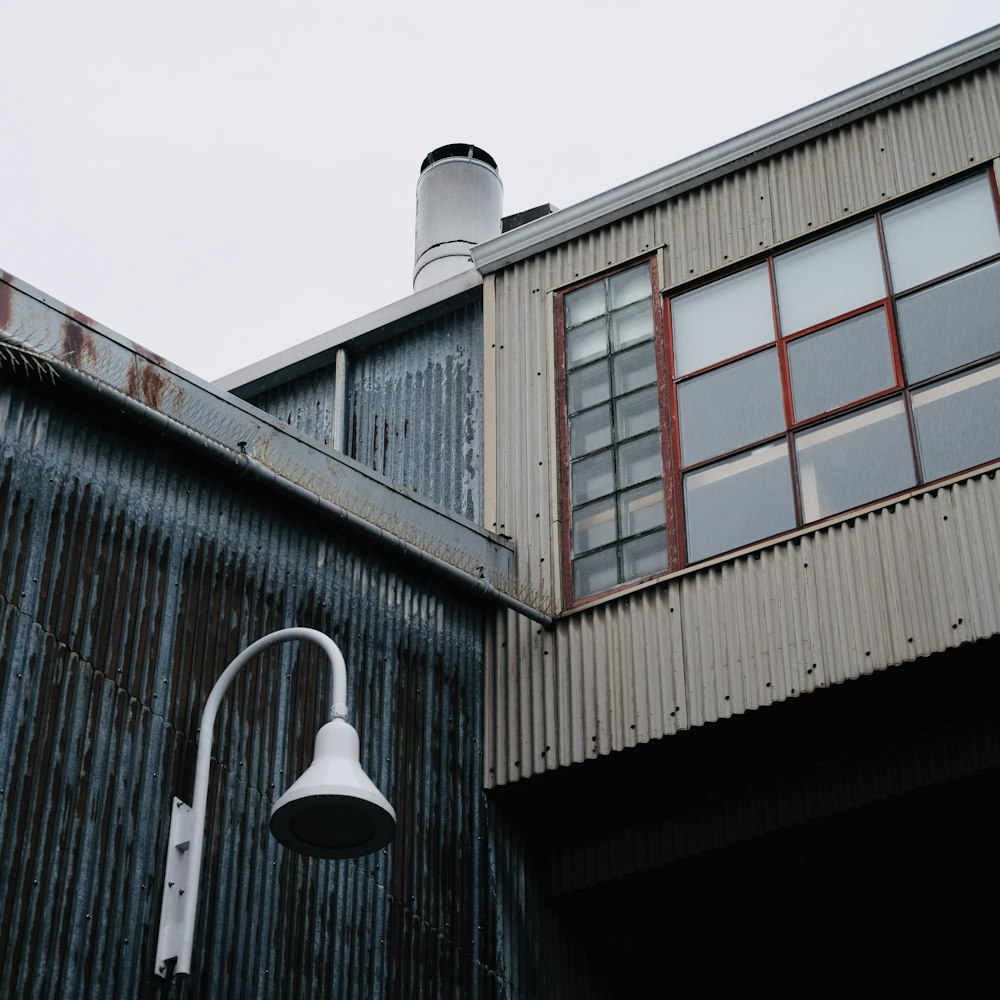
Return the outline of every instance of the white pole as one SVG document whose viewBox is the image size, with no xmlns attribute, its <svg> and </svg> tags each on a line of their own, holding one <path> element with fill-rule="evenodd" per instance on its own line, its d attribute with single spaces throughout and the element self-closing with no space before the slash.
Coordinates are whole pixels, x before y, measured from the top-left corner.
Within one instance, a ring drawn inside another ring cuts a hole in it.
<svg viewBox="0 0 1000 1000">
<path fill-rule="evenodd" d="M 314 629 L 295 627 L 280 630 L 258 639 L 235 658 L 218 678 L 206 701 L 200 728 L 192 805 L 189 811 L 180 800 L 174 800 L 156 959 L 156 974 L 166 978 L 190 973 L 207 808 L 208 786 L 215 719 L 222 699 L 240 670 L 259 653 L 273 645 L 296 639 L 315 643 L 323 649 L 331 663 L 333 704 L 330 718 L 346 718 L 346 665 L 338 646 L 328 636 Z"/>
</svg>

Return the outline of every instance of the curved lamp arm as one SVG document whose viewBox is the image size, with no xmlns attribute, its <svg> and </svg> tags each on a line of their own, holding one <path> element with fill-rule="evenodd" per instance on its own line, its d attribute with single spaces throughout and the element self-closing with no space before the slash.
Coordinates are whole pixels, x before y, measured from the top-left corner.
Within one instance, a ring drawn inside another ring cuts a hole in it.
<svg viewBox="0 0 1000 1000">
<path fill-rule="evenodd" d="M 166 978 L 190 973 L 207 808 L 208 786 L 215 721 L 222 698 L 241 669 L 263 650 L 280 643 L 296 639 L 315 643 L 323 649 L 331 663 L 333 703 L 331 719 L 345 719 L 347 715 L 346 694 L 347 682 L 345 661 L 338 647 L 327 635 L 311 628 L 293 627 L 276 631 L 257 640 L 239 654 L 221 674 L 208 696 L 201 720 L 192 806 L 188 806 L 176 797 L 173 801 L 166 878 L 163 893 L 155 969 L 157 974 Z"/>
</svg>

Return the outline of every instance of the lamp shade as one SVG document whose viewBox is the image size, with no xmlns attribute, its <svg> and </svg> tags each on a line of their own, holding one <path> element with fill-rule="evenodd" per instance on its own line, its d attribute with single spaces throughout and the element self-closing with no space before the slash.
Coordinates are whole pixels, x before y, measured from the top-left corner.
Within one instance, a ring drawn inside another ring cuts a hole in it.
<svg viewBox="0 0 1000 1000">
<path fill-rule="evenodd" d="M 337 718 L 324 725 L 317 734 L 313 763 L 280 798 L 271 810 L 270 826 L 272 833 L 283 846 L 306 855 L 332 859 L 361 857 L 379 850 L 393 839 L 396 822 L 393 808 L 360 766 L 358 734 L 346 720 Z"/>
</svg>

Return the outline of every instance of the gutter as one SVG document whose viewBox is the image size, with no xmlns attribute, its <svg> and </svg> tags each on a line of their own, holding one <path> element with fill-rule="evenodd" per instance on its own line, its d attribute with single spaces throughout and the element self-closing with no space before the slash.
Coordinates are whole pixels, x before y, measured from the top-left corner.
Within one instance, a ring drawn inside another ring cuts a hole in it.
<svg viewBox="0 0 1000 1000">
<path fill-rule="evenodd" d="M 0 344 L 11 352 L 23 355 L 25 371 L 38 377 L 55 376 L 85 393 L 155 429 L 167 437 L 200 451 L 245 478 L 251 479 L 279 492 L 360 534 L 452 583 L 473 596 L 512 610 L 547 628 L 552 628 L 553 618 L 497 588 L 488 580 L 458 568 L 397 535 L 371 523 L 358 515 L 281 476 L 250 455 L 237 453 L 182 423 L 61 360 L 0 333 Z"/>
</svg>

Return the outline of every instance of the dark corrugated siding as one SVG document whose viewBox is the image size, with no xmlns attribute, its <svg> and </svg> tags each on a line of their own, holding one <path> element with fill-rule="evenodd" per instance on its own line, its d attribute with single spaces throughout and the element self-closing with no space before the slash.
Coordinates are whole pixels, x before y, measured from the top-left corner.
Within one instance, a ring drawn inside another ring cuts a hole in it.
<svg viewBox="0 0 1000 1000">
<path fill-rule="evenodd" d="M 477 523 L 483 523 L 482 449 L 483 445 L 483 409 L 482 304 L 474 303 L 362 353 L 352 354 L 348 373 L 347 454 L 363 464 L 453 512 Z"/>
<path fill-rule="evenodd" d="M 344 452 L 364 466 L 452 512 L 481 525 L 483 516 L 483 399 L 482 303 L 475 302 L 436 318 L 382 343 L 349 354 L 347 375 Z M 250 398 L 252 403 L 327 445 L 333 445 L 335 366 L 331 364 Z"/>
<path fill-rule="evenodd" d="M 418 571 L 271 495 L 249 490 L 238 478 L 67 391 L 6 377 L 0 385 L 0 666 L 0 975 L 12 996 L 160 997 L 161 983 L 152 973 L 170 799 L 190 799 L 198 722 L 208 691 L 229 660 L 257 636 L 297 623 L 334 635 L 348 659 L 351 713 L 361 737 L 363 765 L 396 807 L 400 829 L 392 848 L 357 863 L 312 861 L 280 850 L 265 828 L 270 804 L 311 757 L 312 741 L 327 707 L 327 679 L 312 648 L 289 643 L 269 652 L 227 694 L 217 726 L 194 975 L 183 994 L 208 997 L 544 997 L 531 978 L 510 982 L 517 963 L 502 927 L 519 922 L 524 899 L 500 898 L 490 863 L 482 775 L 482 609 Z"/>
<path fill-rule="evenodd" d="M 331 364 L 316 371 L 298 377 L 292 381 L 263 392 L 249 399 L 254 405 L 279 418 L 304 433 L 328 446 L 334 446 L 335 404 L 334 384 L 335 366 Z"/>
</svg>

